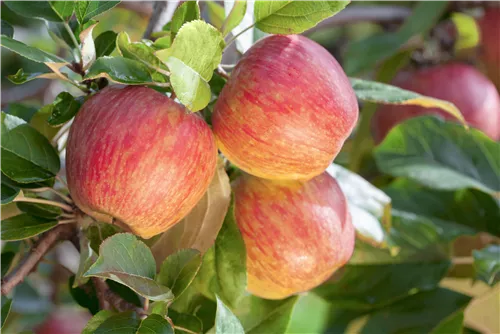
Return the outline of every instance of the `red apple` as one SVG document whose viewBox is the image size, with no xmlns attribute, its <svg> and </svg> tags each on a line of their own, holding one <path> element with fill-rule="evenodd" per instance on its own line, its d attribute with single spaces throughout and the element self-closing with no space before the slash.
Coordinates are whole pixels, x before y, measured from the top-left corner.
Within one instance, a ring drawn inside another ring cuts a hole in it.
<svg viewBox="0 0 500 334">
<path fill-rule="evenodd" d="M 329 278 L 335 270 L 344 265 L 349 259 L 353 251 L 355 234 L 345 197 L 336 181 L 326 172 L 308 181 L 267 180 L 247 175 L 240 177 L 235 184 L 235 217 L 246 246 L 247 257 L 248 289 L 252 294 L 269 299 L 281 299 L 317 286 Z"/>
<path fill-rule="evenodd" d="M 322 173 L 339 152 L 344 142 L 350 134 L 358 118 L 358 107 L 356 98 L 349 81 L 341 67 L 330 53 L 319 45 L 303 36 L 295 35 L 284 36 L 274 35 L 263 39 L 254 45 L 242 58 L 232 73 L 215 106 L 212 118 L 213 128 L 219 148 L 229 160 L 245 171 L 253 175 L 268 179 L 309 179 Z"/>
<path fill-rule="evenodd" d="M 452 102 L 459 108 L 468 124 L 481 130 L 495 140 L 500 139 L 500 98 L 494 85 L 482 74 L 472 66 L 458 63 L 451 63 L 446 65 L 442 65 L 410 72 L 403 72 L 396 76 L 393 85 L 428 96 Z M 372 119 L 372 129 L 376 142 L 381 141 L 394 126 L 410 118 L 427 114 L 436 114 L 451 120 L 457 119 L 439 108 L 425 108 L 420 106 L 398 105 L 384 105 L 379 108 Z"/>
<path fill-rule="evenodd" d="M 487 75 L 495 84 L 498 90 L 500 91 L 500 7 L 487 7 L 485 10 L 484 16 L 478 21 L 481 33 L 481 41 L 480 58 L 485 67 Z"/>
<path fill-rule="evenodd" d="M 76 117 L 70 131 L 67 148 L 67 174 L 70 193 L 77 206 L 83 211 L 100 221 L 125 225 L 134 233 L 144 238 L 149 238 L 168 229 L 186 215 L 195 205 L 207 189 L 214 174 L 217 154 L 216 146 L 211 130 L 200 116 L 188 113 L 186 109 L 164 95 L 149 88 L 136 86 L 122 87 L 113 86 L 105 89 L 89 99 L 82 107 Z"/>
<path fill-rule="evenodd" d="M 39 334 L 74 334 L 81 333 L 90 319 L 91 319 L 90 313 L 84 310 L 65 309 L 59 308 L 51 313 L 45 321 L 34 329 L 34 333 Z"/>
</svg>

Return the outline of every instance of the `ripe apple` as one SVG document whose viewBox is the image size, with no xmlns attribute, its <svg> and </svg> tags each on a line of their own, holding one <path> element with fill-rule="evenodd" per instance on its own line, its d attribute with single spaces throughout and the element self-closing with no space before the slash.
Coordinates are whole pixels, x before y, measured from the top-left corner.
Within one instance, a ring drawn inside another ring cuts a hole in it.
<svg viewBox="0 0 500 334">
<path fill-rule="evenodd" d="M 473 67 L 465 64 L 451 63 L 410 72 L 403 72 L 397 75 L 392 84 L 424 95 L 449 101 L 455 104 L 460 110 L 468 124 L 481 130 L 494 140 L 500 139 L 500 98 L 494 85 L 486 77 Z M 410 118 L 430 114 L 436 114 L 451 120 L 457 120 L 452 116 L 439 108 L 425 108 L 420 106 L 398 105 L 384 105 L 379 108 L 372 118 L 372 130 L 376 141 L 380 142 L 394 126 Z"/>
<path fill-rule="evenodd" d="M 34 333 L 39 334 L 72 334 L 81 333 L 88 322 L 92 317 L 89 312 L 82 310 L 78 310 L 58 308 L 53 312 L 51 313 L 45 321 L 34 329 Z"/>
<path fill-rule="evenodd" d="M 322 173 L 339 152 L 344 142 L 350 134 L 358 118 L 358 107 L 356 97 L 348 79 L 340 66 L 331 54 L 321 46 L 303 36 L 295 35 L 282 36 L 274 35 L 262 39 L 246 52 L 232 73 L 230 78 L 224 87 L 214 108 L 212 119 L 213 129 L 218 146 L 227 158 L 240 168 L 250 174 L 267 179 L 309 179 Z"/>
<path fill-rule="evenodd" d="M 149 238 L 168 229 L 186 215 L 195 205 L 207 189 L 215 172 L 217 153 L 215 141 L 209 127 L 198 114 L 191 114 L 183 107 L 167 97 L 149 88 L 136 86 L 122 87 L 113 86 L 104 89 L 84 103 L 76 117 L 70 131 L 67 148 L 67 176 L 70 193 L 77 206 L 84 212 L 100 221 L 120 224 L 143 238 Z"/>
<path fill-rule="evenodd" d="M 500 92 L 500 7 L 487 7 L 485 10 L 484 16 L 478 21 L 481 33 L 481 41 L 480 58 L 485 67 L 486 73 L 496 86 Z"/>
<path fill-rule="evenodd" d="M 317 286 L 329 278 L 334 271 L 345 264 L 353 253 L 355 234 L 344 195 L 336 181 L 326 172 L 308 181 L 292 180 L 267 180 L 248 175 L 244 175 L 235 181 L 235 217 L 246 246 L 247 256 L 248 289 L 252 294 L 269 299 L 281 299 Z"/>
</svg>

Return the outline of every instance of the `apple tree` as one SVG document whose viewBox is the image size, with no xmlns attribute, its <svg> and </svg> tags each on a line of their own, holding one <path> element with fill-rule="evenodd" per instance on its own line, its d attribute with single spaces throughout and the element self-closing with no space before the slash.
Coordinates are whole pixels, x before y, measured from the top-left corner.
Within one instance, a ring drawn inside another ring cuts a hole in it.
<svg viewBox="0 0 500 334">
<path fill-rule="evenodd" d="M 365 3 L 344 1 L 176 1 L 154 2 L 83 1 L 3 1 L 1 16 L 2 75 L 1 154 L 1 295 L 1 327 L 7 333 L 469 333 L 499 331 L 498 324 L 483 324 L 470 314 L 493 312 L 484 299 L 499 293 L 495 286 L 500 277 L 500 47 L 500 8 L 497 4 L 438 2 Z"/>
</svg>

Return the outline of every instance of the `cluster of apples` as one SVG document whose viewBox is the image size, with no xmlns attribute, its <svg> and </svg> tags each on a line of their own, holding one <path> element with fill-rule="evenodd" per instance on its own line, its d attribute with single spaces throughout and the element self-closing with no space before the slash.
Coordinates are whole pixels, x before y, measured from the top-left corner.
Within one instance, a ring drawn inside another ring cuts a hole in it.
<svg viewBox="0 0 500 334">
<path fill-rule="evenodd" d="M 357 101 L 348 79 L 340 66 L 329 52 L 311 40 L 298 35 L 282 36 L 275 35 L 265 38 L 253 46 L 239 62 L 219 96 L 212 117 L 212 130 L 198 114 L 188 112 L 184 107 L 162 94 L 146 87 L 108 87 L 93 96 L 82 106 L 71 127 L 67 149 L 67 174 L 70 193 L 77 206 L 84 212 L 100 221 L 117 224 L 144 238 L 149 238 L 168 229 L 184 217 L 196 204 L 207 189 L 215 172 L 218 147 L 229 160 L 245 172 L 234 182 L 235 218 L 245 242 L 247 253 L 248 291 L 265 298 L 278 299 L 313 288 L 324 281 L 338 268 L 345 264 L 353 252 L 355 235 L 346 200 L 336 181 L 325 170 L 338 153 L 359 118 Z"/>
</svg>

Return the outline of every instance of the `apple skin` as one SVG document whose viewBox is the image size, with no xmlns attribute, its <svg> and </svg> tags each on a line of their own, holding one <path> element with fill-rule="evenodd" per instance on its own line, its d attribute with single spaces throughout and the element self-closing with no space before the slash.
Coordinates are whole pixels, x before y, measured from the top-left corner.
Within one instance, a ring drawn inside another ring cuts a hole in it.
<svg viewBox="0 0 500 334">
<path fill-rule="evenodd" d="M 494 140 L 500 139 L 500 98 L 492 82 L 472 66 L 458 63 L 452 63 L 410 72 L 402 72 L 397 75 L 392 84 L 396 86 L 428 96 L 452 102 L 458 107 L 468 124 L 482 131 Z M 376 142 L 382 141 L 390 130 L 398 124 L 410 118 L 430 114 L 439 115 L 449 120 L 457 120 L 452 116 L 439 108 L 425 108 L 420 106 L 400 105 L 383 105 L 377 110 L 372 119 L 372 132 Z"/>
<path fill-rule="evenodd" d="M 289 180 L 267 180 L 245 174 L 235 181 L 235 217 L 246 246 L 247 258 L 248 291 L 257 296 L 268 299 L 281 299 L 300 292 L 310 290 L 327 280 L 337 269 L 345 264 L 351 256 L 354 248 L 355 233 L 344 195 L 334 178 L 325 172 L 308 181 Z"/>
<path fill-rule="evenodd" d="M 201 198 L 207 189 L 215 172 L 217 153 L 214 137 L 209 127 L 198 114 L 189 114 L 185 108 L 162 94 L 149 88 L 136 86 L 122 87 L 113 86 L 104 89 L 84 103 L 76 117 L 70 131 L 67 148 L 67 175 L 70 194 L 76 205 L 84 212 L 100 221 L 122 225 L 143 238 L 149 238 L 166 230 L 185 216 Z"/>
<path fill-rule="evenodd" d="M 478 21 L 481 33 L 480 59 L 485 67 L 487 76 L 493 81 L 499 91 L 500 91 L 500 7 L 487 7 L 485 10 L 484 16 Z"/>
<path fill-rule="evenodd" d="M 48 318 L 41 324 L 34 329 L 34 333 L 39 334 L 74 334 L 82 332 L 88 322 L 92 317 L 89 312 L 82 310 L 64 309 L 58 308 L 48 316 Z"/>
<path fill-rule="evenodd" d="M 296 35 L 281 36 L 274 35 L 262 39 L 246 52 L 232 73 L 230 78 L 224 87 L 214 108 L 212 118 L 213 130 L 219 148 L 230 161 L 249 174 L 268 179 L 309 179 L 322 173 L 336 156 L 358 120 L 358 107 L 356 98 L 350 83 L 343 70 L 332 55 L 318 44 L 302 36 Z"/>
</svg>

